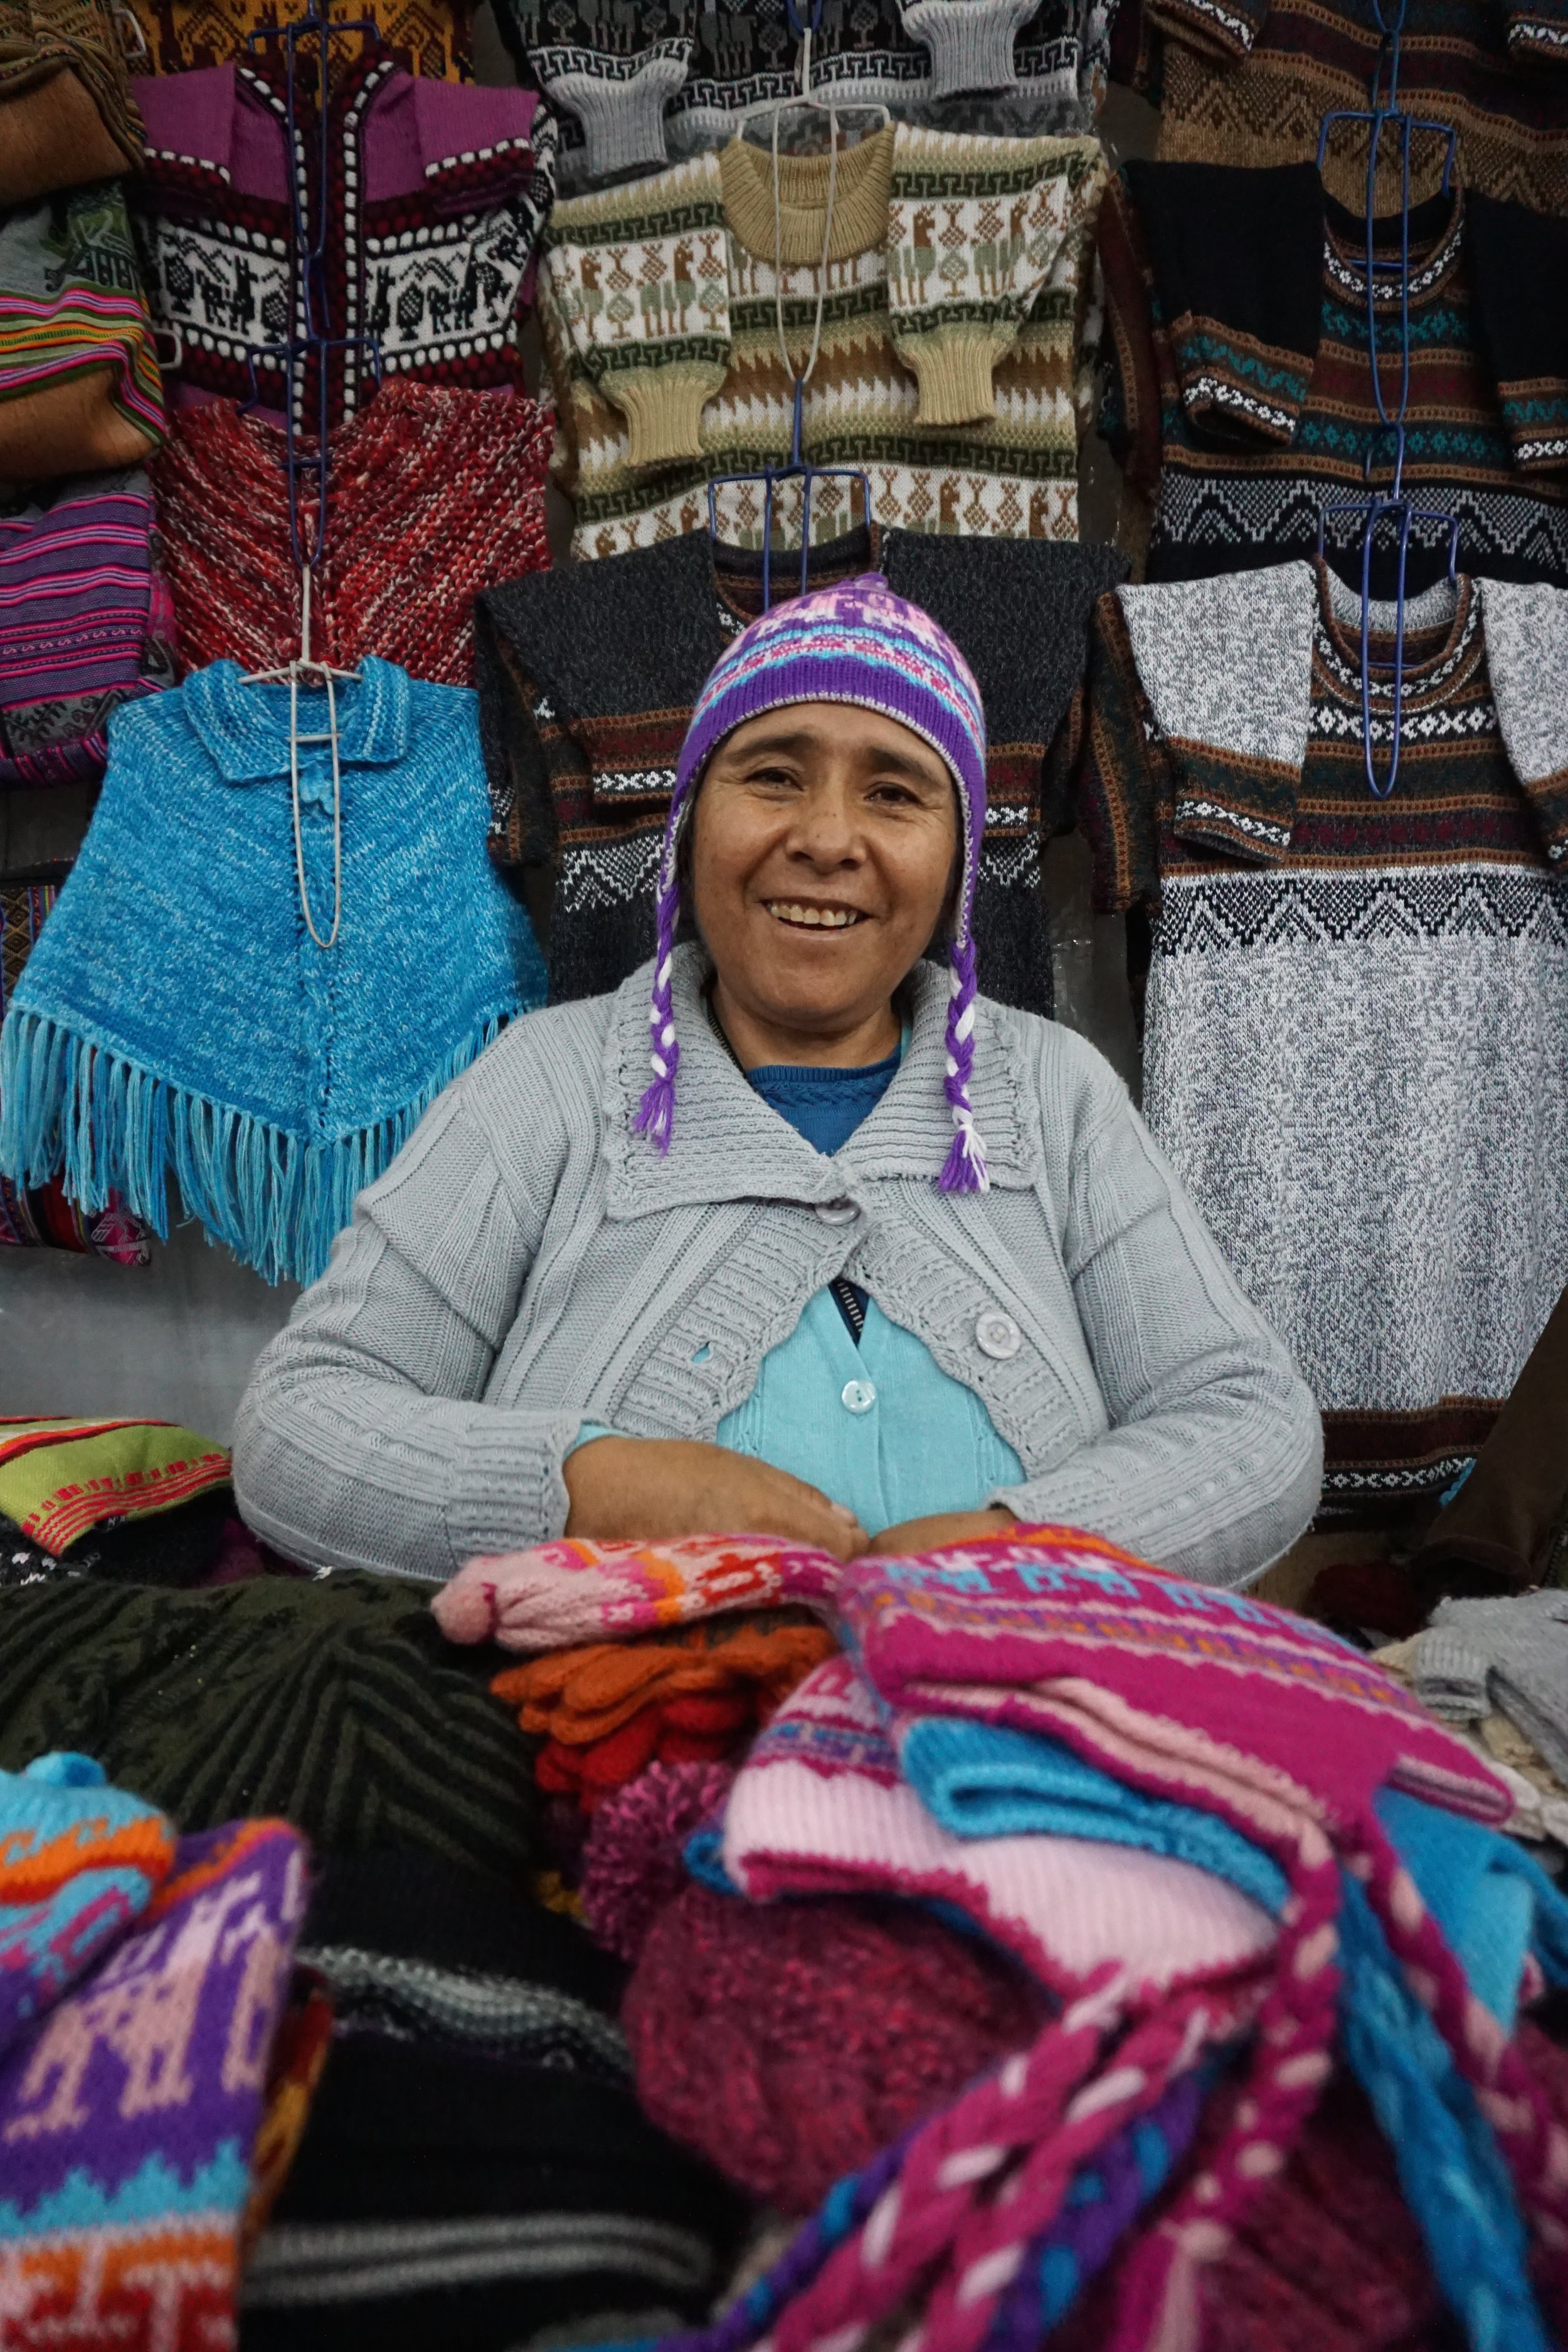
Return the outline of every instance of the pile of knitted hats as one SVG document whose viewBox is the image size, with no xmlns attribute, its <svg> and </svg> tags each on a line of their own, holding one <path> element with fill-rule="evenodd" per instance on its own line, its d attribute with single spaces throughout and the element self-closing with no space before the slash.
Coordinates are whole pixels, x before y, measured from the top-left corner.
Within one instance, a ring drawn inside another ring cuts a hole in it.
<svg viewBox="0 0 1568 2352">
<path fill-rule="evenodd" d="M 324 2052 L 328 2011 L 315 1995 L 291 1988 L 290 1958 L 304 1900 L 303 1841 L 280 1821 L 245 1821 L 184 1838 L 155 1807 L 107 1782 L 90 1758 L 55 1752 L 0 1781 L 0 2339 L 14 2347 L 53 2342 L 140 2347 L 233 2342 L 239 2264 L 296 2145 Z"/>
<path fill-rule="evenodd" d="M 105 1921 L 161 1915 L 158 1881 L 186 1852 L 226 1871 L 231 1822 L 291 1863 L 288 1944 L 300 1936 L 301 2025 L 289 2026 L 289 1984 L 232 1982 L 224 1939 L 206 1956 L 237 2019 L 216 2050 L 223 2088 L 245 2079 L 254 2095 L 222 2160 L 172 2121 L 95 2151 L 74 2127 L 68 2088 L 86 2034 L 174 2086 L 181 1992 L 121 1993 L 120 1947 L 108 1956 L 101 2007 L 61 2002 L 21 2071 L 16 2096 L 63 2122 L 19 2173 L 0 2143 L 0 2342 L 10 2347 L 11 2256 L 72 2302 L 87 2252 L 48 2235 L 64 2207 L 117 2249 L 114 2198 L 140 2197 L 149 2227 L 122 2233 L 129 2264 L 152 2231 L 184 2285 L 208 2297 L 178 2342 L 233 2342 L 237 2300 L 246 2341 L 261 2347 L 488 2352 L 614 2326 L 655 2333 L 702 2317 L 729 2264 L 743 2213 L 733 2189 L 645 2117 L 616 2012 L 626 1969 L 530 1891 L 541 1854 L 531 1743 L 487 1684 L 508 1661 L 500 1651 L 446 1644 L 419 1587 L 357 1572 L 288 1573 L 231 1524 L 227 1456 L 183 1433 L 141 1423 L 108 1523 L 74 1527 L 73 1449 L 98 1442 L 86 1423 L 41 1427 L 7 1473 L 0 1425 L 0 1502 L 14 1507 L 15 1577 L 0 1577 L 0 1766 L 24 1767 L 56 1746 L 90 1752 L 92 1837 L 72 1832 L 78 1902 L 58 1918 L 35 1906 L 8 1939 L 4 1908 L 10 1822 L 0 1771 L 0 2133 L 8 2127 L 5 2003 L 62 1959 L 85 1963 Z M 147 2298 L 82 2320 L 82 2346 L 156 2352 L 160 2306 Z M 279 2113 L 261 2106 L 273 2007 Z M 90 2122 L 115 2091 L 112 2070 L 89 2074 Z M 60 2189 L 60 2164 L 85 2149 L 81 2199 Z M 199 2243 L 163 2221 L 190 2209 L 208 2233 Z M 146 1511 L 129 1553 L 136 1495 L 173 1506 Z M 24 1853 L 28 1892 L 50 1892 Z"/>
<path fill-rule="evenodd" d="M 581 1855 L 581 1908 L 599 1941 L 634 1965 L 620 2015 L 644 2111 L 756 2201 L 805 2225 L 682 2352 L 826 2352 L 890 2325 L 922 2352 L 1006 2352 L 1044 2342 L 1135 2352 L 1145 2347 L 1549 2347 L 1568 2317 L 1568 2067 L 1525 2008 L 1568 1977 L 1568 1904 L 1511 1838 L 1506 1784 L 1399 1683 L 1326 1630 L 1268 1604 L 1185 1582 L 1074 1530 L 1024 1529 L 923 1559 L 837 1561 L 776 1542 L 566 1543 L 468 1567 L 436 1604 L 446 1633 L 532 1653 L 509 1685 L 535 1706 L 570 1685 L 563 1648 L 655 1648 L 740 1607 L 813 1614 L 831 1637 L 831 1653 L 758 1690 L 758 1732 L 743 1754 L 658 1759 L 596 1796 Z"/>
</svg>

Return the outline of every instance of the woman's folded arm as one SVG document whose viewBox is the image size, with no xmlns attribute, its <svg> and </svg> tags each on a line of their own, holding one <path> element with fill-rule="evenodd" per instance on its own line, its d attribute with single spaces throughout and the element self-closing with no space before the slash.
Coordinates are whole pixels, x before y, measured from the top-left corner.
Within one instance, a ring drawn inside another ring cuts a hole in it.
<svg viewBox="0 0 1568 2352">
<path fill-rule="evenodd" d="M 513 1321 L 557 1172 L 546 1144 L 532 1171 L 539 1197 L 520 1202 L 507 1191 L 485 1132 L 458 1086 L 438 1100 L 386 1175 L 359 1197 L 352 1224 L 335 1244 L 329 1267 L 258 1361 L 236 1421 L 235 1485 L 249 1525 L 289 1558 L 442 1580 L 471 1556 L 559 1534 L 568 1507 L 560 1465 L 582 1423 L 579 1412 L 503 1409 L 481 1402 L 497 1354 Z"/>
</svg>

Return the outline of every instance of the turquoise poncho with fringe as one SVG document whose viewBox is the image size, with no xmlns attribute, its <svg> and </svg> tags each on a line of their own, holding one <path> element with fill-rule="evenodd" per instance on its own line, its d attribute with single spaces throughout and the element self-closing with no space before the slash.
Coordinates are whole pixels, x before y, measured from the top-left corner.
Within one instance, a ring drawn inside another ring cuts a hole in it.
<svg viewBox="0 0 1568 2352">
<path fill-rule="evenodd" d="M 382 1172 L 435 1097 L 515 1014 L 543 1003 L 546 978 L 530 924 L 486 855 L 487 796 L 473 692 L 410 679 L 400 667 L 366 658 L 357 680 L 339 682 L 342 915 L 334 945 L 318 946 L 305 918 L 328 940 L 335 908 L 332 768 L 325 745 L 300 745 L 297 863 L 288 685 L 252 685 L 226 660 L 192 676 L 178 690 L 121 708 L 110 720 L 109 773 L 82 851 L 16 986 L 0 1040 L 0 1171 L 31 1184 L 61 1171 L 68 1194 L 92 1210 L 115 1191 L 164 1235 L 170 1169 L 184 1211 L 268 1278 L 315 1278 L 361 1188 Z M 326 697 L 300 695 L 300 734 L 326 729 Z"/>
</svg>

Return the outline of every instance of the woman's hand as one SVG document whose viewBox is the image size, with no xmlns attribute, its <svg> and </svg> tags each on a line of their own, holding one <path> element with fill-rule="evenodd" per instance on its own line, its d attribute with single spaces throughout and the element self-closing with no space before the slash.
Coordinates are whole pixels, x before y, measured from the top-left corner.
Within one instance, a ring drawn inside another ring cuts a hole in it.
<svg viewBox="0 0 1568 2352">
<path fill-rule="evenodd" d="M 872 1555 L 911 1556 L 953 1544 L 1002 1535 L 1016 1524 L 1013 1513 L 1000 1506 L 976 1512 L 933 1515 L 886 1528 L 862 1547 Z"/>
<path fill-rule="evenodd" d="M 867 1537 L 850 1511 L 789 1473 L 707 1442 L 607 1436 L 589 1440 L 568 1455 L 563 1473 L 571 1502 L 565 1533 L 595 1539 L 647 1538 L 652 1539 L 702 1534 L 771 1534 L 821 1548 L 846 1560 L 867 1549 Z"/>
</svg>

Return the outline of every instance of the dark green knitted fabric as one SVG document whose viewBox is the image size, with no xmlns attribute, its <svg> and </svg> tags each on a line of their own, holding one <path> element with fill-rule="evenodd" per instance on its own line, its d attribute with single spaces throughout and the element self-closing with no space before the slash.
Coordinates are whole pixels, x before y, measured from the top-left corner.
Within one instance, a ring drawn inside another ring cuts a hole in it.
<svg viewBox="0 0 1568 2352">
<path fill-rule="evenodd" d="M 0 1591 L 0 1767 L 16 1770 L 52 1748 L 81 1750 L 99 1759 L 110 1782 L 158 1804 L 188 1833 L 241 1816 L 281 1815 L 325 1850 L 413 1844 L 465 1867 L 512 1878 L 533 1860 L 536 1805 L 530 1749 L 509 1710 L 439 1639 L 425 1589 L 364 1574 L 337 1571 L 310 1581 L 272 1578 L 192 1593 L 75 1581 Z"/>
</svg>

